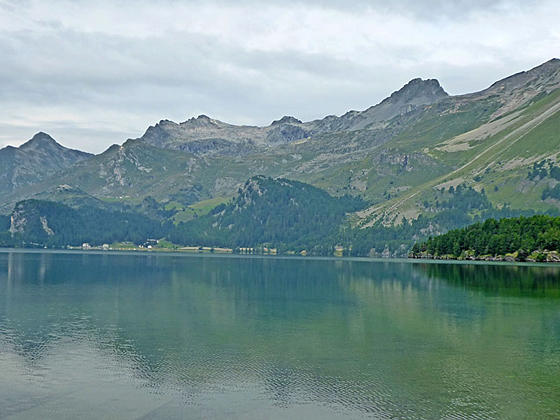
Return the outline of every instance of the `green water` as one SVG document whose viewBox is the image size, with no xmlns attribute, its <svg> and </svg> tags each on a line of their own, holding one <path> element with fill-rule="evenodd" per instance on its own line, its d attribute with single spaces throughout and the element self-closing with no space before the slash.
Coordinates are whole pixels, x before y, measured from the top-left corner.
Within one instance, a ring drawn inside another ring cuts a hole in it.
<svg viewBox="0 0 560 420">
<path fill-rule="evenodd" d="M 333 260 L 140 255 L 0 252 L 0 419 L 116 418 L 120 419 L 217 418 L 299 418 L 484 419 L 497 418 L 560 419 L 560 267 L 435 264 Z"/>
</svg>

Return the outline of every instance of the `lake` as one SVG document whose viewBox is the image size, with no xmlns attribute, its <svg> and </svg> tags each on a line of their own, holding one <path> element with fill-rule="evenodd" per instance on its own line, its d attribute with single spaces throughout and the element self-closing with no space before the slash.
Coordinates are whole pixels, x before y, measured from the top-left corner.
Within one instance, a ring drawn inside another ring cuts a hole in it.
<svg viewBox="0 0 560 420">
<path fill-rule="evenodd" d="M 0 419 L 68 419 L 271 418 L 489 419 L 494 418 L 560 419 L 560 267 L 316 259 L 297 259 L 101 253 L 15 252 L 0 251 Z"/>
</svg>

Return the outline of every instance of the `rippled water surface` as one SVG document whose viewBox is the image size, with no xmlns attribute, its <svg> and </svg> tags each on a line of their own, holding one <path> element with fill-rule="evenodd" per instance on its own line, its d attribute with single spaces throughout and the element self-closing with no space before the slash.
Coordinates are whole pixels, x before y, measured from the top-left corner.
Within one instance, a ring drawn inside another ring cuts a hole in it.
<svg viewBox="0 0 560 420">
<path fill-rule="evenodd" d="M 147 419 L 190 418 L 303 418 L 480 419 L 501 418 L 560 419 L 560 267 L 435 264 L 366 261 L 142 255 L 0 252 L 0 419 L 90 418 Z"/>
</svg>

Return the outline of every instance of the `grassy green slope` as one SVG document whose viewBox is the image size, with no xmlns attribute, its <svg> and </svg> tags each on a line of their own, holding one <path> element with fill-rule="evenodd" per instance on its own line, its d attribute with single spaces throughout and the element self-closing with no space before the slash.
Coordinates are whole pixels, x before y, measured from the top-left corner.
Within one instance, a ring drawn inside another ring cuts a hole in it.
<svg viewBox="0 0 560 420">
<path fill-rule="evenodd" d="M 560 123 L 560 92 L 556 91 L 525 107 L 500 131 L 481 139 L 476 139 L 468 144 L 468 150 L 444 151 L 441 147 L 445 142 L 434 143 L 430 148 L 422 141 L 419 145 L 427 154 L 443 163 L 455 162 L 455 168 L 443 174 L 406 191 L 399 196 L 358 214 L 364 226 L 380 218 L 396 221 L 404 214 L 418 208 L 418 202 L 431 196 L 433 188 L 463 183 L 486 189 L 494 203 L 500 205 L 507 203 L 520 208 L 547 209 L 554 205 L 537 199 L 545 185 L 540 185 L 537 189 L 523 188 L 522 184 L 529 167 L 536 161 L 548 156 L 555 160 L 560 150 L 560 137 L 558 128 Z"/>
</svg>

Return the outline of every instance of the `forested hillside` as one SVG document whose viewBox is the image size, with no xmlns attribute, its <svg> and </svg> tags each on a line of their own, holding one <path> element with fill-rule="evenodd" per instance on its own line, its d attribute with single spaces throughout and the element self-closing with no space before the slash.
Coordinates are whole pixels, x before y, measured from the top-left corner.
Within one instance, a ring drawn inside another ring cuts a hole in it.
<svg viewBox="0 0 560 420">
<path fill-rule="evenodd" d="M 434 203 L 424 202 L 425 214 L 395 226 L 384 225 L 381 220 L 366 228 L 353 225 L 350 215 L 364 207 L 366 203 L 361 199 L 349 196 L 333 197 L 323 190 L 301 182 L 257 176 L 248 180 L 233 199 L 201 213 L 192 209 L 189 220 L 178 222 L 176 216 L 184 210 L 166 210 L 161 208 L 155 200 L 147 198 L 137 207 L 116 206 L 100 202 L 78 190 L 61 189 L 56 196 L 66 204 L 41 200 L 28 200 L 18 203 L 10 216 L 0 217 L 1 245 L 6 246 L 37 246 L 60 247 L 88 242 L 92 245 L 128 241 L 140 244 L 149 239 L 165 239 L 178 246 L 196 246 L 237 248 L 277 248 L 280 253 L 305 251 L 309 254 L 332 255 L 337 247 L 339 253 L 355 256 L 406 256 L 415 243 L 454 229 L 491 218 L 500 218 L 535 214 L 531 211 L 511 209 L 507 205 L 499 209 L 494 208 L 485 193 L 463 185 L 434 192 Z M 452 254 L 445 239 L 430 239 L 430 248 L 437 242 L 437 252 L 415 249 L 415 254 L 428 253 L 432 255 Z"/>
<path fill-rule="evenodd" d="M 182 223 L 169 235 L 172 241 L 179 244 L 238 247 L 252 247 L 262 245 L 272 246 L 284 250 L 290 249 L 301 250 L 306 249 L 319 254 L 330 254 L 337 241 L 340 230 L 345 221 L 346 214 L 355 211 L 364 206 L 364 202 L 360 199 L 344 196 L 339 198 L 331 196 L 325 191 L 304 183 L 282 179 L 274 179 L 260 176 L 249 179 L 230 203 L 217 206 L 209 214 L 186 223 Z"/>
<path fill-rule="evenodd" d="M 508 206 L 496 209 L 489 200 L 484 190 L 479 192 L 472 188 L 460 184 L 456 188 L 452 186 L 448 189 L 442 189 L 433 193 L 433 202 L 425 201 L 422 205 L 424 209 L 424 213 L 415 219 L 404 219 L 401 224 L 394 226 L 386 226 L 380 220 L 369 227 L 352 229 L 343 232 L 341 241 L 348 250 L 349 255 L 362 256 L 391 256 L 395 257 L 406 256 L 410 249 L 417 241 L 477 222 L 492 218 L 500 218 L 524 215 L 533 215 L 535 211 L 513 209 Z"/>
<path fill-rule="evenodd" d="M 431 238 L 424 242 L 416 244 L 412 249 L 411 256 L 417 258 L 480 259 L 513 259 L 523 261 L 527 259 L 534 261 L 560 261 L 558 253 L 560 249 L 560 217 L 553 217 L 545 215 L 538 215 L 530 217 L 506 218 L 498 220 L 491 219 L 460 229 L 452 230 L 442 235 Z"/>
<path fill-rule="evenodd" d="M 39 200 L 27 200 L 17 204 L 12 214 L 12 221 L 11 226 L 3 220 L 4 228 L 10 228 L 9 232 L 4 231 L 1 235 L 1 246 L 34 246 L 63 247 L 68 245 L 77 246 L 85 242 L 96 245 L 118 241 L 144 242 L 148 238 L 163 237 L 164 231 L 160 223 L 145 216 L 130 212 L 109 211 L 91 207 L 85 207 L 78 210 L 59 203 Z"/>
</svg>

